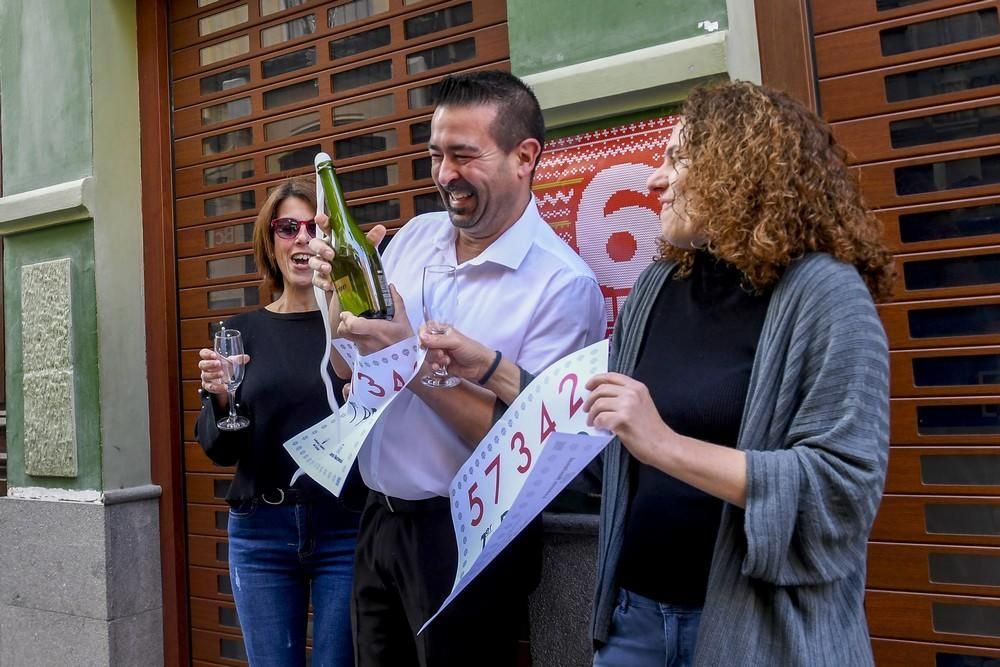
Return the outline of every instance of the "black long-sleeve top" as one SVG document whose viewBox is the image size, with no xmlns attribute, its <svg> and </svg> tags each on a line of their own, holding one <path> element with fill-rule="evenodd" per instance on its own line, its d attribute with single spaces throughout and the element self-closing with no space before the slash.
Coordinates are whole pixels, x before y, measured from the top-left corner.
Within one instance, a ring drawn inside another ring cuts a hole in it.
<svg viewBox="0 0 1000 667">
<path fill-rule="evenodd" d="M 705 253 L 698 253 L 692 272 L 687 278 L 667 281 L 660 293 L 648 322 L 633 377 L 645 384 L 664 422 L 679 434 L 732 448 L 736 443 L 755 353 L 770 297 L 743 289 L 741 272 Z M 703 605 L 714 544 L 720 523 L 722 501 L 650 466 L 636 463 L 619 570 L 621 587 L 661 602 L 696 608 Z"/>
<path fill-rule="evenodd" d="M 329 415 L 330 410 L 319 368 L 326 343 L 321 312 L 277 313 L 261 309 L 235 316 L 225 323 L 226 327 L 239 330 L 250 361 L 246 366 L 244 379 L 236 393 L 238 412 L 250 419 L 250 426 L 240 431 L 220 431 L 215 424 L 228 413 L 216 408 L 211 398 L 205 396 L 196 427 L 196 436 L 208 457 L 216 463 L 226 466 L 236 465 L 236 474 L 225 499 L 233 504 L 270 490 L 288 488 L 292 476 L 298 467 L 281 444 Z M 322 497 L 329 496 L 328 492 L 306 476 L 295 483 L 294 488 Z M 345 487 L 344 497 L 361 490 L 359 476 L 352 474 Z M 331 373 L 339 400 L 342 383 Z"/>
</svg>

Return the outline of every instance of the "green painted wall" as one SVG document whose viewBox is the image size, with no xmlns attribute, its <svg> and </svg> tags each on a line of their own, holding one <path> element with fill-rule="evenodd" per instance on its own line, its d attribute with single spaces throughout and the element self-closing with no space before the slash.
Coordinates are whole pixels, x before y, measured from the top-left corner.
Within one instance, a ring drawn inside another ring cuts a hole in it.
<svg viewBox="0 0 1000 667">
<path fill-rule="evenodd" d="M 98 377 L 96 296 L 94 268 L 93 224 L 88 221 L 4 237 L 4 300 L 6 326 L 7 392 L 7 431 L 9 487 L 38 486 L 79 490 L 101 488 L 100 402 Z M 22 336 L 44 336 L 44 331 L 22 331 L 20 315 L 22 311 L 21 266 L 67 257 L 71 259 L 72 327 L 72 357 L 74 369 L 74 390 L 78 475 L 74 478 L 41 478 L 24 474 L 23 457 L 24 453 Z"/>
<path fill-rule="evenodd" d="M 702 21 L 717 22 L 719 31 L 728 28 L 726 0 L 507 0 L 512 70 L 519 76 L 526 75 L 705 34 L 706 30 L 697 26 Z"/>
<path fill-rule="evenodd" d="M 3 152 L 3 195 L 10 195 L 88 176 L 92 170 L 92 126 L 90 1 L 82 0 L 0 0 L 0 118 Z"/>
</svg>

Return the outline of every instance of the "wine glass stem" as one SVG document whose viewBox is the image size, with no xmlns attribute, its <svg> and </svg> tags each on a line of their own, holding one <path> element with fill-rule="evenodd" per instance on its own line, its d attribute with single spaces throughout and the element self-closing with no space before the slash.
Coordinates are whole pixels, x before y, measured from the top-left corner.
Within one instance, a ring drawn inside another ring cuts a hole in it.
<svg viewBox="0 0 1000 667">
<path fill-rule="evenodd" d="M 228 420 L 230 423 L 234 423 L 237 417 L 235 407 L 235 390 L 227 389 L 229 397 L 229 415 Z"/>
</svg>

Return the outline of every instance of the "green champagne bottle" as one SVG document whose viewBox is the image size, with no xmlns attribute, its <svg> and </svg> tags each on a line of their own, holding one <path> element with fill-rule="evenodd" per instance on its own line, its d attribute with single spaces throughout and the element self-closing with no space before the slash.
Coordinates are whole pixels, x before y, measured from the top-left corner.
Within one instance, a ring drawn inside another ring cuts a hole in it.
<svg viewBox="0 0 1000 667">
<path fill-rule="evenodd" d="M 381 261 L 377 251 L 354 221 L 348 209 L 329 154 L 322 152 L 316 155 L 314 162 L 318 180 L 323 189 L 331 234 L 330 242 L 336 255 L 332 263 L 331 279 L 339 297 L 342 308 L 357 316 L 375 319 L 393 319 L 393 303 Z"/>
</svg>

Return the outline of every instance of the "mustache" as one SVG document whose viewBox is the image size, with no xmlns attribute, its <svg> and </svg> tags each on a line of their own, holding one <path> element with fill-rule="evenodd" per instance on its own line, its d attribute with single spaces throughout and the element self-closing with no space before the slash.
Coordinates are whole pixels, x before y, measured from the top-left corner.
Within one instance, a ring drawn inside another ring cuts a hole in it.
<svg viewBox="0 0 1000 667">
<path fill-rule="evenodd" d="M 457 180 L 450 183 L 446 186 L 439 186 L 439 189 L 443 192 L 450 194 L 457 193 L 467 193 L 477 197 L 477 191 L 475 187 L 463 180 Z"/>
</svg>

